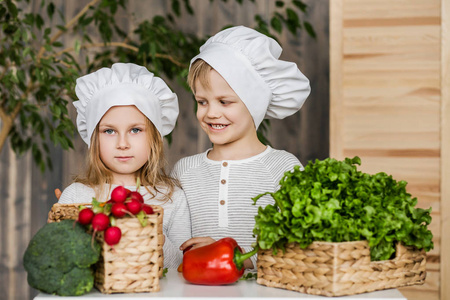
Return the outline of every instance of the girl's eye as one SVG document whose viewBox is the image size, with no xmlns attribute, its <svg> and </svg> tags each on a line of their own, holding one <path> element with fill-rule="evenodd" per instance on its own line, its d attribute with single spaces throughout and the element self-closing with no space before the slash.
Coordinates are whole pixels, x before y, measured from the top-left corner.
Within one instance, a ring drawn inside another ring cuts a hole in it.
<svg viewBox="0 0 450 300">
<path fill-rule="evenodd" d="M 107 129 L 103 131 L 105 133 L 109 135 L 112 134 L 114 134 L 116 132 L 112 129 Z"/>
<path fill-rule="evenodd" d="M 142 130 L 138 128 L 133 128 L 132 130 L 131 128 L 131 133 L 135 133 L 134 134 L 141 132 Z"/>
</svg>

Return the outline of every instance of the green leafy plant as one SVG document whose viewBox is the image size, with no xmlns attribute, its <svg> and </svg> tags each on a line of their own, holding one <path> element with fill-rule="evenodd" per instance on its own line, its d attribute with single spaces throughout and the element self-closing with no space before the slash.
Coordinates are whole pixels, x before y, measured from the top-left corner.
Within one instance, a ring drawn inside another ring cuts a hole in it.
<svg viewBox="0 0 450 300">
<path fill-rule="evenodd" d="M 275 204 L 259 208 L 253 233 L 257 236 L 257 246 L 262 249 L 284 249 L 285 243 L 296 242 L 304 249 L 314 241 L 340 242 L 347 241 L 367 240 L 371 249 L 371 260 L 388 260 L 395 252 L 395 242 L 401 242 L 407 246 L 411 246 L 428 251 L 433 248 L 432 233 L 427 227 L 431 222 L 430 209 L 415 208 L 418 200 L 406 192 L 407 181 L 397 181 L 383 172 L 372 175 L 357 170 L 356 165 L 362 164 L 358 156 L 340 161 L 330 158 L 308 162 L 303 172 L 298 165 L 292 171 L 286 172 L 280 183 L 280 189 L 273 193 L 265 193 L 253 198 L 255 204 L 260 197 L 267 194 L 273 197 Z"/>
<path fill-rule="evenodd" d="M 73 136 L 75 128 L 67 109 L 69 103 L 77 98 L 74 93 L 75 80 L 80 76 L 118 61 L 131 62 L 145 66 L 158 76 L 172 79 L 188 90 L 186 79 L 190 59 L 197 54 L 199 48 L 206 40 L 207 36 L 199 37 L 177 29 L 176 21 L 182 14 L 183 8 L 190 16 L 195 14 L 189 0 L 171 0 L 171 12 L 164 16 L 156 16 L 149 20 L 144 20 L 137 24 L 130 17 L 127 24 L 122 27 L 114 20 L 119 11 L 121 17 L 132 16 L 132 12 L 127 12 L 127 0 L 91 0 L 74 16 L 67 19 L 64 14 L 53 1 L 41 0 L 39 11 L 28 12 L 31 0 L 0 0 L 0 152 L 7 140 L 15 153 L 21 155 L 31 150 L 33 159 L 42 171 L 52 167 L 49 151 L 49 142 L 64 149 L 73 148 Z M 311 25 L 299 17 L 305 14 L 307 7 L 301 0 L 277 1 L 276 8 L 269 20 L 260 15 L 255 15 L 255 29 L 270 35 L 270 27 L 278 34 L 285 28 L 295 35 L 303 29 L 312 36 L 316 36 Z M 261 127 L 260 136 L 263 141 L 268 142 L 265 136 L 268 125 Z M 73 37 L 69 43 L 65 41 L 64 36 Z M 244 0 L 234 0 L 241 5 Z"/>
</svg>

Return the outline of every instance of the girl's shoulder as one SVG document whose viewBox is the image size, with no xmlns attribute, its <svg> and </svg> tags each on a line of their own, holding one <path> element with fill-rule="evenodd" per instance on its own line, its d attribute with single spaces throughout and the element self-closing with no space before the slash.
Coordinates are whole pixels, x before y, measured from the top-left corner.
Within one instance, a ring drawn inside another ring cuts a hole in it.
<svg viewBox="0 0 450 300">
<path fill-rule="evenodd" d="M 92 197 L 94 197 L 95 193 L 94 189 L 84 184 L 76 182 L 74 182 L 64 189 L 58 201 L 58 203 L 66 204 L 77 203 L 88 203 L 92 201 Z"/>
</svg>

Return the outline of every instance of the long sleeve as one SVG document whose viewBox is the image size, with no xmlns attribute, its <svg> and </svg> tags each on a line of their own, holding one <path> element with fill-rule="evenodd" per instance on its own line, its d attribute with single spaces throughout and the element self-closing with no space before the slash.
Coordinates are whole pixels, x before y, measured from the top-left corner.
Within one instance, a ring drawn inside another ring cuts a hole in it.
<svg viewBox="0 0 450 300">
<path fill-rule="evenodd" d="M 167 202 L 161 205 L 157 201 L 150 201 L 146 203 L 160 205 L 164 208 L 164 224 L 163 229 L 165 236 L 165 242 L 163 247 L 164 255 L 164 267 L 176 269 L 182 261 L 182 252 L 179 248 L 182 243 L 191 238 L 191 225 L 190 214 L 185 195 L 183 190 L 179 189 L 176 189 L 172 197 L 171 202 Z"/>
</svg>

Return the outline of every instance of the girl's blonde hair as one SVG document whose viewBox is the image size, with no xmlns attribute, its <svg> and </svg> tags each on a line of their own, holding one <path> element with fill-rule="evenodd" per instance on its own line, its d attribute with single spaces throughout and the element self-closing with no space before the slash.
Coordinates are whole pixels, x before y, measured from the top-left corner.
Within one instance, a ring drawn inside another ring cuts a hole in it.
<svg viewBox="0 0 450 300">
<path fill-rule="evenodd" d="M 178 182 L 166 174 L 165 169 L 166 162 L 164 156 L 164 144 L 163 139 L 152 122 L 146 117 L 146 132 L 149 143 L 149 154 L 148 161 L 136 172 L 136 180 L 139 178 L 141 184 L 154 198 L 156 195 L 155 191 L 164 195 L 162 201 L 168 201 L 172 196 L 175 186 L 178 186 Z M 101 199 L 106 201 L 105 197 L 110 194 L 113 177 L 112 173 L 103 162 L 100 158 L 99 131 L 99 125 L 98 123 L 91 137 L 91 145 L 88 154 L 87 168 L 84 176 L 79 176 L 75 177 L 74 181 L 87 185 L 94 189 L 96 198 L 101 201 Z M 104 195 L 105 187 L 109 185 L 107 195 Z M 153 187 L 154 191 L 151 190 L 147 187 Z"/>
<path fill-rule="evenodd" d="M 201 59 L 197 59 L 191 66 L 188 75 L 188 79 L 187 77 L 188 84 L 194 94 L 196 93 L 195 88 L 195 84 L 197 80 L 198 80 L 201 85 L 206 89 L 210 88 L 209 76 L 209 72 L 213 69 L 208 63 Z"/>
</svg>

